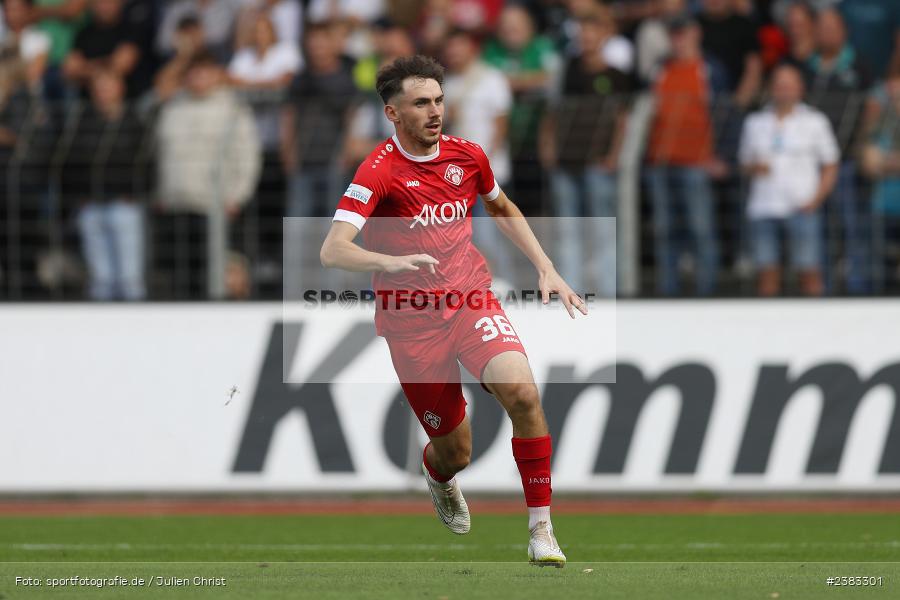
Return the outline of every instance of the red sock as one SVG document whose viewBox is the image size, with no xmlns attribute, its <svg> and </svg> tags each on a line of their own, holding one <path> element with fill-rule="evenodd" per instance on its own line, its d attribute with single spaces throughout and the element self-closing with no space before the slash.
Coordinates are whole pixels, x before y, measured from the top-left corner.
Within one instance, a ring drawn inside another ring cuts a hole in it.
<svg viewBox="0 0 900 600">
<path fill-rule="evenodd" d="M 549 506 L 551 502 L 551 461 L 552 447 L 550 435 L 536 438 L 512 438 L 512 445 L 513 455 L 520 473 L 527 507 L 536 507 Z"/>
<path fill-rule="evenodd" d="M 453 475 L 449 476 L 446 476 L 439 473 L 429 464 L 427 457 L 427 450 L 431 443 L 430 441 L 425 447 L 423 451 L 423 463 L 425 467 L 432 479 L 438 482 L 446 482 L 450 481 L 453 477 Z"/>
</svg>

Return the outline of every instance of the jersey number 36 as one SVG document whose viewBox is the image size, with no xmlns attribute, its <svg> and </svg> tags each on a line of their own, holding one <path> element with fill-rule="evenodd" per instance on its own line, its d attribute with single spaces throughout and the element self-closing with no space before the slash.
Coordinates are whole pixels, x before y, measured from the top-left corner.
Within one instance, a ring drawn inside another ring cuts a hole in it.
<svg viewBox="0 0 900 600">
<path fill-rule="evenodd" d="M 509 336 L 518 337 L 512 326 L 505 316 L 499 314 L 491 317 L 484 316 L 475 323 L 475 329 L 481 329 L 485 332 L 482 336 L 482 341 L 489 341 L 495 338 L 501 333 L 505 336 Z"/>
</svg>

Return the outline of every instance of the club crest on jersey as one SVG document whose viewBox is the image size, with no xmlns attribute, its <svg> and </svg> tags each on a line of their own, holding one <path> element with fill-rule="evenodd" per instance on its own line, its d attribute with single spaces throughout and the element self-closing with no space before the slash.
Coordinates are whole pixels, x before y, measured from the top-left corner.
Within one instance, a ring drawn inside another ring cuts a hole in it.
<svg viewBox="0 0 900 600">
<path fill-rule="evenodd" d="M 453 164 L 449 164 L 445 172 L 444 178 L 451 183 L 458 186 L 462 183 L 464 176 L 464 170 L 461 168 Z"/>
<path fill-rule="evenodd" d="M 438 429 L 440 425 L 442 418 L 429 411 L 426 411 L 423 418 L 426 423 L 433 428 Z"/>
</svg>

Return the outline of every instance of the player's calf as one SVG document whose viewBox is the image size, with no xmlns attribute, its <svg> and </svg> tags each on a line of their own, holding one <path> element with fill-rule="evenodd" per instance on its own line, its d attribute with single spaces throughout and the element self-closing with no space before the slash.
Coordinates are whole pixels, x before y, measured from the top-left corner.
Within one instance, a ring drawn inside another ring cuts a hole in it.
<svg viewBox="0 0 900 600">
<path fill-rule="evenodd" d="M 433 438 L 424 451 L 423 460 L 426 467 L 436 480 L 448 479 L 468 466 L 471 459 L 471 439 L 464 436 L 455 436 L 451 435 L 438 438 Z"/>
<path fill-rule="evenodd" d="M 450 448 L 449 457 L 442 457 L 445 462 L 439 463 L 441 467 L 435 468 L 436 457 L 442 454 L 435 449 L 434 440 L 424 450 L 422 467 L 429 490 L 431 494 L 436 515 L 448 529 L 457 534 L 465 534 L 470 530 L 471 524 L 470 516 L 466 502 L 454 474 L 468 465 L 471 451 L 471 443 L 452 446 L 444 445 L 445 449 Z"/>
<path fill-rule="evenodd" d="M 541 566 L 550 565 L 560 567 L 565 564 L 566 558 L 556 541 L 550 516 L 550 508 L 552 491 L 550 470 L 552 446 L 537 387 L 531 382 L 492 384 L 491 390 L 503 405 L 513 423 L 512 452 L 519 471 L 528 511 L 530 539 L 528 553 L 530 563 Z"/>
</svg>

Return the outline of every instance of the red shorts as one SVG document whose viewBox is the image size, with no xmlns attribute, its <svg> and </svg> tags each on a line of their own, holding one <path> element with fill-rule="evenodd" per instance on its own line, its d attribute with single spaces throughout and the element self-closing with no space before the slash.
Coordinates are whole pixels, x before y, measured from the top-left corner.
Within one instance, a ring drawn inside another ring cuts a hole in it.
<svg viewBox="0 0 900 600">
<path fill-rule="evenodd" d="M 481 307 L 475 308 L 465 305 L 442 327 L 402 336 L 386 336 L 393 363 L 408 401 L 427 434 L 431 437 L 446 435 L 455 429 L 464 419 L 466 403 L 462 393 L 459 364 L 480 381 L 485 367 L 492 358 L 506 351 L 516 351 L 527 355 L 518 335 L 512 327 L 497 299 L 489 292 L 491 300 Z"/>
</svg>

